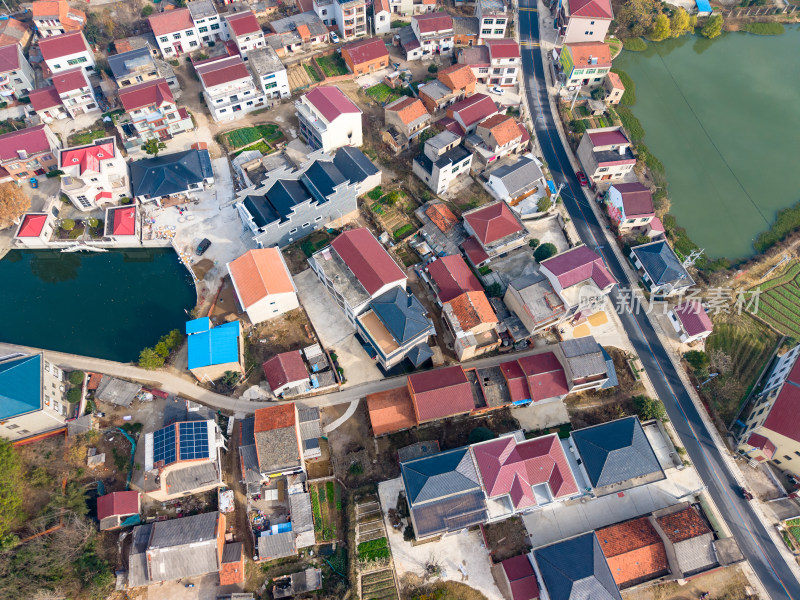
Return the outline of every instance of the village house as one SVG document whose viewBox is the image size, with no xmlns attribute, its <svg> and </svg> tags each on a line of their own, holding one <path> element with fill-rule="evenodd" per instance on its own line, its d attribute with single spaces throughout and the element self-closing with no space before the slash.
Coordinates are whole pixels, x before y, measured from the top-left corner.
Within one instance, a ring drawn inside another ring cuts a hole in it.
<svg viewBox="0 0 800 600">
<path fill-rule="evenodd" d="M 621 81 L 620 76 L 610 71 L 606 75 L 602 85 L 605 92 L 605 102 L 610 105 L 616 105 L 620 102 L 625 91 L 625 88 Z"/>
<path fill-rule="evenodd" d="M 584 244 L 556 255 L 540 263 L 540 271 L 548 280 L 565 305 L 566 316 L 571 316 L 579 310 L 583 312 L 592 310 L 601 305 L 617 281 L 611 274 L 600 256 Z"/>
<path fill-rule="evenodd" d="M 516 87 L 521 71 L 521 58 L 519 46 L 515 40 L 508 38 L 488 40 L 484 42 L 489 54 L 489 70 L 486 74 L 482 71 L 483 67 L 479 68 L 479 73 L 489 85 L 503 87 Z M 485 78 L 488 73 L 488 82 Z"/>
<path fill-rule="evenodd" d="M 203 96 L 210 113 L 215 121 L 227 121 L 264 107 L 265 99 L 261 89 L 257 87 L 251 74 L 241 56 L 236 55 L 205 60 L 195 64 L 195 69 L 203 86 Z"/>
<path fill-rule="evenodd" d="M 117 53 L 123 53 L 143 48 L 148 48 L 154 58 L 159 58 L 162 56 L 158 45 L 154 35 L 150 31 L 143 34 L 114 40 L 113 44 Z"/>
<path fill-rule="evenodd" d="M 655 211 L 650 189 L 638 182 L 620 183 L 611 185 L 606 192 L 605 199 L 608 214 L 611 220 L 618 228 L 621 234 L 645 226 L 655 218 Z"/>
<path fill-rule="evenodd" d="M 446 192 L 449 186 L 459 175 L 468 174 L 472 163 L 472 155 L 461 143 L 461 137 L 449 131 L 443 131 L 426 141 L 422 153 L 415 157 L 412 164 L 412 172 L 419 178 L 433 191 L 437 194 L 442 194 Z"/>
<path fill-rule="evenodd" d="M 528 233 L 518 216 L 514 214 L 505 202 L 497 201 L 463 213 L 464 228 L 470 237 L 462 246 L 470 262 L 477 268 L 493 258 L 507 253 L 526 244 Z"/>
<path fill-rule="evenodd" d="M 138 206 L 133 205 L 128 206 L 110 207 L 106 208 L 104 224 L 104 238 L 110 241 L 119 242 L 129 244 L 139 244 L 141 236 L 141 227 L 140 223 L 141 217 L 139 213 Z"/>
<path fill-rule="evenodd" d="M 416 60 L 435 55 L 448 55 L 452 53 L 454 46 L 454 37 L 453 20 L 451 16 L 445 13 L 432 13 L 413 16 L 411 20 L 410 33 L 401 34 L 401 44 L 405 52 L 406 60 Z"/>
<path fill-rule="evenodd" d="M 380 70 L 389 66 L 389 55 L 385 44 L 382 39 L 376 38 L 369 38 L 348 43 L 341 47 L 341 55 L 350 71 L 356 75 L 362 75 Z"/>
<path fill-rule="evenodd" d="M 631 143 L 621 127 L 607 127 L 605 128 L 589 129 L 583 135 L 577 151 L 577 156 L 587 177 L 598 183 L 607 182 L 611 183 L 622 178 L 633 170 L 636 160 L 631 148 Z"/>
<path fill-rule="evenodd" d="M 269 45 L 248 51 L 248 67 L 263 91 L 266 99 L 288 98 L 291 96 L 286 68 L 280 60 L 275 50 Z"/>
<path fill-rule="evenodd" d="M 488 172 L 488 180 L 486 184 L 488 190 L 495 198 L 507 202 L 513 210 L 519 210 L 521 201 L 533 197 L 537 199 L 548 194 L 547 184 L 539 163 L 532 154 L 525 154 L 512 162 L 508 162 Z"/>
<path fill-rule="evenodd" d="M 334 20 L 342 40 L 347 41 L 357 37 L 367 35 L 367 4 L 365 0 L 329 0 L 333 6 Z M 326 0 L 314 0 L 314 7 L 323 2 Z"/>
<path fill-rule="evenodd" d="M 94 73 L 95 61 L 93 53 L 81 31 L 76 31 L 39 40 L 39 48 L 44 62 L 51 74 L 55 74 L 72 69 L 79 66 L 89 74 Z"/>
<path fill-rule="evenodd" d="M 161 207 L 161 200 L 173 196 L 185 196 L 191 198 L 192 192 L 201 191 L 214 184 L 214 175 L 208 150 L 191 149 L 186 151 L 129 162 L 132 191 L 132 195 L 141 203 L 152 202 Z"/>
<path fill-rule="evenodd" d="M 33 36 L 32 32 L 24 23 L 12 18 L 7 18 L 0 21 L 0 47 L 19 45 L 23 49 L 27 49 Z"/>
<path fill-rule="evenodd" d="M 533 271 L 512 279 L 508 285 L 503 300 L 504 304 L 519 321 L 521 326 L 512 339 L 516 341 L 527 338 L 531 335 L 550 327 L 563 320 L 568 316 L 566 304 L 556 292 L 549 280 L 540 270 L 534 269 Z"/>
<path fill-rule="evenodd" d="M 363 143 L 362 132 L 362 111 L 336 86 L 319 86 L 303 95 L 295 102 L 300 128 L 299 133 L 312 149 L 322 149 L 325 153 L 344 146 L 360 147 Z"/>
<path fill-rule="evenodd" d="M 458 64 L 466 65 L 470 67 L 478 83 L 486 84 L 488 80 L 491 63 L 488 46 L 484 45 L 475 45 L 458 49 L 456 59 Z"/>
<path fill-rule="evenodd" d="M 474 94 L 476 85 L 476 79 L 469 66 L 456 64 L 439 71 L 435 81 L 419 86 L 419 98 L 428 110 L 432 114 Z"/>
<path fill-rule="evenodd" d="M 423 276 L 430 286 L 436 297 L 437 303 L 440 307 L 467 292 L 483 292 L 483 287 L 473 272 L 464 261 L 460 254 L 441 256 L 426 266 L 427 276 Z"/>
<path fill-rule="evenodd" d="M 305 472 L 305 466 L 302 457 L 302 441 L 299 423 L 297 405 L 289 403 L 259 409 L 255 411 L 253 428 L 255 439 L 255 447 L 259 471 L 263 480 L 278 476 L 284 476 Z"/>
<path fill-rule="evenodd" d="M 436 0 L 389 0 L 390 11 L 393 15 L 410 16 L 428 13 L 434 11 L 436 7 Z"/>
<path fill-rule="evenodd" d="M 618 382 L 612 359 L 596 341 L 592 336 L 569 339 L 558 343 L 558 354 L 568 380 L 570 394 L 590 390 L 605 389 L 616 386 Z"/>
<path fill-rule="evenodd" d="M 470 47 L 479 45 L 479 34 L 480 20 L 476 17 L 453 16 L 454 36 L 454 42 L 456 46 L 468 46 Z"/>
<path fill-rule="evenodd" d="M 559 55 L 560 75 L 562 84 L 569 90 L 573 90 L 577 87 L 596 87 L 601 85 L 612 66 L 612 62 L 609 45 L 602 42 L 580 42 L 576 43 L 564 44 Z"/>
<path fill-rule="evenodd" d="M 188 345 L 188 370 L 200 381 L 212 382 L 221 377 L 229 370 L 243 375 L 243 343 L 239 321 L 228 322 L 214 327 L 209 318 L 205 317 L 186 322 L 186 330 Z"/>
<path fill-rule="evenodd" d="M 695 282 L 673 250 L 666 241 L 662 240 L 636 246 L 631 249 L 629 257 L 633 265 L 641 276 L 650 293 L 659 298 L 665 298 L 685 293 L 687 289 L 693 286 Z"/>
<path fill-rule="evenodd" d="M 389 0 L 376 0 L 373 4 L 373 30 L 375 35 L 377 36 L 386 34 L 390 32 L 391 24 L 391 9 Z"/>
<path fill-rule="evenodd" d="M 269 387 L 276 398 L 281 398 L 285 395 L 293 395 L 309 391 L 309 374 L 299 350 L 295 350 L 278 354 L 264 362 L 262 366 Z"/>
<path fill-rule="evenodd" d="M 497 104 L 488 96 L 481 93 L 476 93 L 470 97 L 458 102 L 447 109 L 447 117 L 455 122 L 455 129 L 459 135 L 464 136 L 471 134 L 475 132 L 479 123 L 492 116 L 498 113 Z"/>
<path fill-rule="evenodd" d="M 275 33 L 266 35 L 265 40 L 267 44 L 274 49 L 279 57 L 283 58 L 295 52 L 310 50 L 329 41 L 329 32 L 327 26 L 313 11 L 297 14 L 270 22 L 270 26 Z"/>
<path fill-rule="evenodd" d="M 524 126 L 509 115 L 501 114 L 496 114 L 479 123 L 474 134 L 467 136 L 465 140 L 465 145 L 475 156 L 476 169 L 487 167 L 503 157 L 527 148 L 530 137 Z"/>
<path fill-rule="evenodd" d="M 240 307 L 246 312 L 251 323 L 255 325 L 299 307 L 296 288 L 280 250 L 276 248 L 261 248 L 250 250 L 227 265 Z"/>
<path fill-rule="evenodd" d="M 502 574 L 508 588 L 511 592 L 511 600 L 537 600 L 540 596 L 540 592 L 535 572 L 532 565 L 531 560 L 527 554 L 521 554 L 505 560 L 500 563 Z"/>
<path fill-rule="evenodd" d="M 28 96 L 35 86 L 35 77 L 32 69 L 24 55 L 19 44 L 0 46 L 0 97 L 7 98 L 13 96 L 18 100 L 22 97 Z"/>
<path fill-rule="evenodd" d="M 505 0 L 477 0 L 475 4 L 475 10 L 474 14 L 480 21 L 479 28 L 481 40 L 492 39 L 501 39 L 505 37 L 507 23 L 511 19 Z"/>
<path fill-rule="evenodd" d="M 336 153 L 333 160 L 334 165 L 344 177 L 350 181 L 350 183 L 356 187 L 356 194 L 359 198 L 382 183 L 382 172 L 360 149 L 348 146 L 339 149 Z"/>
<path fill-rule="evenodd" d="M 161 78 L 121 89 L 118 95 L 123 108 L 128 114 L 117 122 L 126 149 L 142 144 L 152 138 L 164 141 L 186 131 L 191 131 L 194 127 L 190 116 L 185 108 L 178 108 L 166 79 Z"/>
<path fill-rule="evenodd" d="M 43 124 L 10 132 L 0 135 L 0 167 L 4 168 L 12 178 L 18 182 L 35 176 L 42 175 L 57 168 L 57 150 L 61 147 L 61 143 L 46 124 Z"/>
<path fill-rule="evenodd" d="M 397 153 L 408 147 L 409 142 L 431 126 L 431 117 L 421 99 L 404 96 L 384 106 L 384 114 L 386 129 L 382 133 L 383 140 Z"/>
<path fill-rule="evenodd" d="M 367 228 L 360 228 L 342 232 L 329 246 L 318 251 L 309 258 L 309 264 L 347 317 L 349 321 L 355 325 L 357 316 L 365 310 L 370 302 L 396 286 L 405 291 L 407 277 L 389 254 Z"/>
<path fill-rule="evenodd" d="M 168 59 L 182 54 L 186 52 L 192 52 L 199 49 L 201 44 L 200 36 L 194 23 L 189 8 L 175 8 L 175 9 L 152 15 L 147 18 L 159 48 L 163 56 Z"/>
<path fill-rule="evenodd" d="M 514 406 L 522 406 L 532 403 L 542 403 L 550 401 L 563 399 L 569 392 L 569 386 L 567 375 L 558 354 L 559 348 L 555 347 L 555 351 L 549 351 L 523 357 L 516 360 L 511 360 L 500 364 L 500 368 L 509 391 L 510 400 Z"/>
<path fill-rule="evenodd" d="M 238 193 L 235 206 L 244 225 L 252 232 L 254 241 L 261 247 L 277 246 L 283 247 L 310 234 L 319 228 L 340 226 L 351 219 L 357 210 L 357 185 L 346 178 L 328 158 L 317 153 L 308 156 L 308 162 L 295 171 L 288 166 L 268 172 L 261 184 L 252 186 Z"/>
<path fill-rule="evenodd" d="M 196 28 L 202 43 L 207 45 L 210 42 L 223 41 L 229 39 L 225 30 L 225 23 L 221 21 L 220 16 L 217 11 L 213 0 L 194 0 L 185 4 L 189 10 L 192 21 Z"/>
<path fill-rule="evenodd" d="M 453 349 L 459 361 L 468 360 L 497 349 L 501 342 L 497 327 L 499 322 L 485 293 L 481 291 L 466 291 L 442 304 L 442 318 L 449 332 L 453 338 Z"/>
<path fill-rule="evenodd" d="M 679 338 L 682 343 L 690 344 L 707 338 L 713 331 L 713 325 L 705 309 L 699 300 L 682 302 L 671 309 L 668 313 L 668 317 Z"/>
<path fill-rule="evenodd" d="M 566 0 L 561 2 L 556 21 L 561 44 L 565 44 L 585 42 L 604 42 L 614 16 L 610 0 Z"/>
<path fill-rule="evenodd" d="M 20 355 L 4 347 L 0 361 L 0 386 L 6 399 L 0 410 L 0 437 L 11 440 L 21 439 L 63 427 L 66 419 L 73 417 L 73 411 L 66 397 L 65 391 L 67 383 L 63 370 L 57 366 L 43 352 Z M 42 220 L 34 218 L 28 221 L 28 227 L 38 227 Z"/>
<path fill-rule="evenodd" d="M 47 247 L 56 227 L 56 218 L 59 211 L 57 207 L 53 206 L 50 212 L 29 212 L 24 214 L 21 219 L 13 240 L 18 244 L 30 248 L 42 248 Z"/>
<path fill-rule="evenodd" d="M 58 167 L 64 174 L 61 178 L 61 193 L 67 196 L 74 206 L 81 211 L 90 211 L 110 205 L 116 205 L 122 198 L 130 196 L 130 187 L 127 164 L 116 146 L 115 138 L 109 137 L 96 140 L 90 144 L 58 150 Z"/>
<path fill-rule="evenodd" d="M 108 63 L 117 84 L 120 88 L 124 88 L 159 79 L 164 78 L 173 91 L 180 89 L 179 84 L 171 65 L 163 60 L 154 58 L 149 44 L 144 47 L 109 56 Z"/>
<path fill-rule="evenodd" d="M 118 529 L 127 518 L 140 515 L 141 509 L 141 496 L 139 492 L 135 491 L 118 491 L 97 497 L 97 515 L 100 531 Z"/>
<path fill-rule="evenodd" d="M 54 85 L 49 86 L 31 91 L 28 96 L 30 104 L 40 121 L 47 124 L 51 123 L 56 119 L 64 119 L 69 118 L 69 114 L 63 104 L 60 96 Z"/>
<path fill-rule="evenodd" d="M 40 39 L 82 30 L 87 21 L 86 13 L 70 6 L 67 0 L 35 0 L 31 6 L 33 24 Z"/>
<path fill-rule="evenodd" d="M 70 70 L 57 73 L 52 76 L 53 85 L 60 98 L 62 104 L 70 117 L 74 118 L 81 115 L 100 111 L 99 106 L 91 85 L 84 70 L 78 67 Z"/>
<path fill-rule="evenodd" d="M 230 39 L 234 41 L 242 57 L 247 61 L 247 53 L 251 50 L 265 47 L 265 41 L 264 34 L 254 14 L 250 11 L 241 11 L 243 12 L 228 13 L 224 16 L 226 21 Z"/>
</svg>

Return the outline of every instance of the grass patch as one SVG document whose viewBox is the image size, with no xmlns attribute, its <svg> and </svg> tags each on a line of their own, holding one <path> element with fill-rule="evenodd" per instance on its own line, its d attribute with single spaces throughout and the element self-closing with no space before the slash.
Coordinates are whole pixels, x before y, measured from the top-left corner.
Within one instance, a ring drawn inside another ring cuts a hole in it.
<svg viewBox="0 0 800 600">
<path fill-rule="evenodd" d="M 311 65 L 307 63 L 303 65 L 305 70 L 312 82 L 318 82 L 322 81 L 322 78 L 316 70 Z"/>
<path fill-rule="evenodd" d="M 800 228 L 800 202 L 791 207 L 780 211 L 779 211 L 776 219 L 768 231 L 763 232 L 759 235 L 754 243 L 754 247 L 758 252 L 762 253 L 784 239 L 791 233 Z"/>
<path fill-rule="evenodd" d="M 265 142 L 261 140 L 236 152 L 236 156 L 246 151 L 255 150 L 259 151 L 265 156 L 274 150 Z"/>
<path fill-rule="evenodd" d="M 384 83 L 379 83 L 367 89 L 366 94 L 378 103 L 383 104 L 389 103 L 403 96 L 398 91 L 394 90 Z"/>
<path fill-rule="evenodd" d="M 357 550 L 359 560 L 370 561 L 384 559 L 388 559 L 390 556 L 390 552 L 387 539 L 385 537 L 377 539 L 371 540 L 358 544 Z"/>
<path fill-rule="evenodd" d="M 89 130 L 72 134 L 69 138 L 68 142 L 70 146 L 91 144 L 95 140 L 108 136 L 103 128 L 98 130 Z"/>
<path fill-rule="evenodd" d="M 623 40 L 623 48 L 626 50 L 637 52 L 643 51 L 647 49 L 647 44 L 642 38 L 636 37 L 638 38 L 631 38 Z"/>
<path fill-rule="evenodd" d="M 769 324 L 777 330 L 791 337 L 800 338 L 800 262 L 794 262 L 784 275 L 768 281 L 754 288 L 760 290 L 759 304 L 754 314 Z"/>
<path fill-rule="evenodd" d="M 772 22 L 756 22 L 752 23 L 747 23 L 742 26 L 740 30 L 757 35 L 780 35 L 785 33 L 785 28 L 782 23 Z"/>
<path fill-rule="evenodd" d="M 410 235 L 415 231 L 415 227 L 413 224 L 407 223 L 394 231 L 393 234 L 395 240 L 400 240 L 404 239 Z"/>
<path fill-rule="evenodd" d="M 348 74 L 349 73 L 346 63 L 339 53 L 335 52 L 329 55 L 316 58 L 316 62 L 327 78 Z"/>
<path fill-rule="evenodd" d="M 268 142 L 274 142 L 283 139 L 283 134 L 279 127 L 274 124 L 265 124 L 237 129 L 224 134 L 228 145 L 234 149 L 239 149 L 244 148 L 262 139 Z"/>
<path fill-rule="evenodd" d="M 628 133 L 632 142 L 636 144 L 640 143 L 645 138 L 645 132 L 641 123 L 638 119 L 628 107 L 620 105 L 617 109 L 617 113 L 621 121 L 623 126 Z"/>
<path fill-rule="evenodd" d="M 367 193 L 367 197 L 371 199 L 376 201 L 380 199 L 383 195 L 383 191 L 381 186 L 377 186 Z"/>
</svg>

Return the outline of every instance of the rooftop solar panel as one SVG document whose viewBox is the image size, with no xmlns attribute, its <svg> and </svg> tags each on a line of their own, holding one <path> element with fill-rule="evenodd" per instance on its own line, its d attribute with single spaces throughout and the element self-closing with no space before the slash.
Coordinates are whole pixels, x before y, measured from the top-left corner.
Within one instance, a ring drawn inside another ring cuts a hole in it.
<svg viewBox="0 0 800 600">
<path fill-rule="evenodd" d="M 177 461 L 176 452 L 176 444 L 175 429 L 173 425 L 153 432 L 153 461 L 155 466 L 161 463 L 165 466 L 173 463 Z"/>
<path fill-rule="evenodd" d="M 187 422 L 178 424 L 179 430 L 179 448 L 180 460 L 188 460 L 205 459 L 209 458 L 208 425 L 206 421 L 198 421 L 196 422 Z"/>
</svg>

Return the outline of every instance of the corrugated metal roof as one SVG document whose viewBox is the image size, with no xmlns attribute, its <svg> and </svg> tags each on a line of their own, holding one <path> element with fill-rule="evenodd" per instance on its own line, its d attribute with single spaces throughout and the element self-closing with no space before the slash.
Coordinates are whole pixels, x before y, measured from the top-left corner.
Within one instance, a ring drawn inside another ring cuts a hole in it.
<svg viewBox="0 0 800 600">
<path fill-rule="evenodd" d="M 41 354 L 37 354 L 13 359 L 0 363 L 0 418 L 5 419 L 30 412 L 41 408 Z"/>
<path fill-rule="evenodd" d="M 239 345 L 240 325 L 238 321 L 233 321 L 209 329 L 205 331 L 198 331 L 188 336 L 188 369 L 200 368 L 212 365 L 239 362 Z"/>
<path fill-rule="evenodd" d="M 258 552 L 260 560 L 273 560 L 297 554 L 295 546 L 295 534 L 291 531 L 269 535 L 263 535 L 258 538 Z"/>
</svg>

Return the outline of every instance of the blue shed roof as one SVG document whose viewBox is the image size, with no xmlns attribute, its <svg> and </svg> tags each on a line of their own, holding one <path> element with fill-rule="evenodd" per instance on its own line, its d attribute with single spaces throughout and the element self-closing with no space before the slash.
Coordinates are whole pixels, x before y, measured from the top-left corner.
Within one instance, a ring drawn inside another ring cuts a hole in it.
<svg viewBox="0 0 800 600">
<path fill-rule="evenodd" d="M 212 326 L 209 318 L 207 317 L 195 319 L 186 323 L 186 334 L 188 335 L 205 331 L 208 331 Z"/>
<path fill-rule="evenodd" d="M 695 0 L 698 12 L 712 12 L 712 8 L 708 0 Z"/>
<path fill-rule="evenodd" d="M 214 365 L 239 362 L 239 345 L 238 340 L 240 333 L 239 321 L 234 321 L 204 330 L 199 329 L 188 336 L 188 369 L 194 369 Z"/>
<path fill-rule="evenodd" d="M 41 355 L 37 354 L 13 359 L 0 363 L 0 419 L 6 419 L 18 416 L 41 408 Z"/>
</svg>

